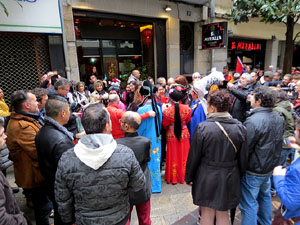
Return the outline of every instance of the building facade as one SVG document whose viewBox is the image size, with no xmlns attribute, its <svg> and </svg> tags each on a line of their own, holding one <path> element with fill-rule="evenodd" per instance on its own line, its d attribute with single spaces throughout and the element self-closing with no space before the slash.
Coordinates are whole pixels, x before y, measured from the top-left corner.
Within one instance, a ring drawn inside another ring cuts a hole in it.
<svg viewBox="0 0 300 225">
<path fill-rule="evenodd" d="M 32 89 L 39 86 L 41 77 L 49 71 L 54 69 L 64 76 L 65 67 L 65 63 L 63 50 L 62 33 L 60 13 L 60 6 L 58 0 L 51 1 L 25 0 L 17 1 L 5 1 L 5 5 L 8 11 L 8 16 L 1 10 L 0 17 L 0 56 L 0 88 L 5 92 L 5 99 L 9 104 L 10 100 L 9 97 L 13 91 L 20 89 Z"/>
<path fill-rule="evenodd" d="M 71 1 L 65 0 L 63 5 L 63 14 L 72 79 L 78 79 L 87 80 L 87 76 L 94 69 L 99 75 L 110 79 L 135 68 L 141 69 L 145 65 L 149 76 L 156 78 L 160 76 L 173 77 L 182 74 L 190 74 L 197 71 L 205 75 L 214 65 L 219 70 L 228 65 L 231 70 L 235 68 L 237 56 L 241 58 L 245 64 L 249 65 L 253 68 L 258 64 L 265 70 L 270 64 L 276 68 L 282 68 L 285 43 L 285 24 L 265 24 L 254 18 L 248 23 L 234 25 L 225 15 L 230 12 L 232 1 L 228 0 L 215 0 L 216 22 L 228 22 L 228 34 L 227 43 L 224 48 L 212 50 L 203 50 L 202 45 L 202 25 L 210 23 L 210 1 L 195 1 L 191 0 L 181 1 L 137 0 L 75 0 Z M 300 30 L 299 25 L 296 25 L 295 33 Z M 168 5 L 173 11 L 165 11 Z M 294 66 L 300 66 L 298 62 L 294 60 Z"/>
<path fill-rule="evenodd" d="M 10 87 L 3 90 L 9 95 L 15 90 L 26 87 L 31 88 L 38 86 L 41 76 L 50 70 L 55 70 L 69 79 L 77 81 L 81 80 L 88 81 L 90 73 L 95 73 L 101 78 L 112 79 L 123 75 L 136 68 L 154 78 L 161 77 L 174 77 L 180 74 L 189 75 L 196 71 L 206 75 L 214 66 L 220 71 L 225 65 L 234 70 L 238 56 L 244 63 L 253 67 L 259 63 L 264 70 L 271 64 L 276 68 L 282 69 L 285 44 L 285 24 L 265 24 L 256 19 L 251 19 L 249 23 L 234 25 L 226 16 L 232 6 L 232 0 L 215 0 L 215 22 L 227 22 L 228 33 L 226 42 L 223 48 L 211 50 L 204 50 L 202 44 L 202 26 L 211 23 L 210 15 L 211 9 L 210 0 L 171 0 L 167 1 L 155 0 L 56 0 L 52 1 L 30 0 L 19 0 L 23 7 L 21 9 L 15 1 L 8 1 L 7 7 L 10 12 L 9 16 L 1 14 L 0 34 L 1 52 L 0 67 L 0 75 L 9 79 L 1 79 L 0 87 Z M 300 62 L 296 59 L 300 54 L 300 48 L 295 47 L 293 66 L 300 66 Z M 300 31 L 300 27 L 297 23 L 294 34 Z M 173 10 L 168 11 L 167 6 Z"/>
</svg>

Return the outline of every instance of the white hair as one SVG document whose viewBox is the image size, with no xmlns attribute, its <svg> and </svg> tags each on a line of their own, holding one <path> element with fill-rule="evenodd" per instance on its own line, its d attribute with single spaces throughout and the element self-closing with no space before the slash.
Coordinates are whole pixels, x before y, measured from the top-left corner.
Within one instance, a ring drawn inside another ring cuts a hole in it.
<svg viewBox="0 0 300 225">
<path fill-rule="evenodd" d="M 199 72 L 196 72 L 192 74 L 192 78 L 193 80 L 197 77 L 196 76 L 200 78 L 201 78 L 201 76 Z"/>
<path fill-rule="evenodd" d="M 120 100 L 119 96 L 116 94 L 110 94 L 108 97 L 109 102 L 112 103 L 116 102 Z"/>
<path fill-rule="evenodd" d="M 248 82 L 251 82 L 252 79 L 251 74 L 247 73 L 243 73 L 242 76 L 245 76 Z"/>
</svg>

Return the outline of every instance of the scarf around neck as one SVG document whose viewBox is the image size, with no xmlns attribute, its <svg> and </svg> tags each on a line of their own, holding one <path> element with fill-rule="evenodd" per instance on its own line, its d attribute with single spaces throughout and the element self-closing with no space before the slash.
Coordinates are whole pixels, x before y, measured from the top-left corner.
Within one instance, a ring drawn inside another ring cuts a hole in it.
<svg viewBox="0 0 300 225">
<path fill-rule="evenodd" d="M 218 117 L 227 118 L 232 118 L 232 116 L 227 112 L 217 112 L 213 113 L 209 113 L 207 114 L 207 118 L 220 118 Z"/>
</svg>

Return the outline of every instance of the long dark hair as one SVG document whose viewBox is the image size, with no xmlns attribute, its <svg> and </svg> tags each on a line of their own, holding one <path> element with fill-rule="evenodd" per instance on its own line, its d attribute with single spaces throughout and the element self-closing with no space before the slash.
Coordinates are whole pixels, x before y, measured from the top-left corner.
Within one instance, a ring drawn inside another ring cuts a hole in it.
<svg viewBox="0 0 300 225">
<path fill-rule="evenodd" d="M 179 102 L 184 96 L 184 87 L 181 86 L 183 85 L 176 85 L 176 86 L 172 88 L 169 92 L 169 96 L 173 101 L 175 106 L 174 125 L 174 133 L 178 141 L 180 141 L 182 132 L 182 127 L 180 113 Z"/>
<path fill-rule="evenodd" d="M 161 123 L 160 119 L 160 115 L 155 97 L 153 91 L 154 93 L 154 89 L 153 86 L 149 80 L 146 80 L 143 82 L 143 86 L 139 89 L 141 90 L 139 91 L 141 95 L 145 96 L 145 97 L 142 103 L 139 104 L 139 107 L 143 106 L 148 99 L 151 99 L 152 110 L 155 111 L 156 114 L 155 119 L 155 123 L 156 135 L 158 139 L 160 137 Z"/>
</svg>

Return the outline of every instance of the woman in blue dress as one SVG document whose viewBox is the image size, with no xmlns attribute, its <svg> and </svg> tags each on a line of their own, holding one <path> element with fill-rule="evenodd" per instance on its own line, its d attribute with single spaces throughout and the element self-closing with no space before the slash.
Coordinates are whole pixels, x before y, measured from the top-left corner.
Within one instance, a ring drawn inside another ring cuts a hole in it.
<svg viewBox="0 0 300 225">
<path fill-rule="evenodd" d="M 155 100 L 153 90 L 153 85 L 147 79 L 143 84 L 139 91 L 143 99 L 137 112 L 140 114 L 142 114 L 153 110 L 156 114 L 155 117 L 150 117 L 142 121 L 142 122 L 138 130 L 138 134 L 145 137 L 149 138 L 152 142 L 151 149 L 151 157 L 150 161 L 148 165 L 150 171 L 151 185 L 152 193 L 161 193 L 161 173 L 160 169 L 161 151 L 161 141 L 160 132 L 162 125 L 162 113 L 160 108 L 157 104 Z"/>
<path fill-rule="evenodd" d="M 192 140 L 193 134 L 198 124 L 206 120 L 207 110 L 207 103 L 205 98 L 204 97 L 204 91 L 201 90 L 201 88 L 199 80 L 196 80 L 194 83 L 192 92 L 191 93 L 193 100 L 191 106 L 191 120 L 189 124 L 188 123 L 188 127 L 190 135 L 190 141 Z"/>
</svg>

